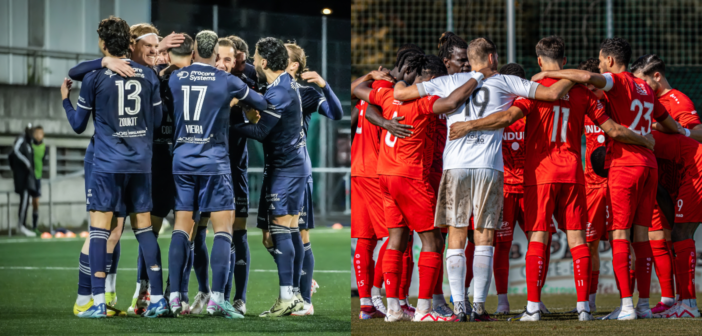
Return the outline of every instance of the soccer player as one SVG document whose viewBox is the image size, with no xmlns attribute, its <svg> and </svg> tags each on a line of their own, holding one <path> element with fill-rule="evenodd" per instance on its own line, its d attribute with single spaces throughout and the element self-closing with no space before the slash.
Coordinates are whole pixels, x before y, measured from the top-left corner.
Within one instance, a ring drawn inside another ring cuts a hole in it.
<svg viewBox="0 0 702 336">
<path fill-rule="evenodd" d="M 265 231 L 271 232 L 269 236 L 264 235 L 264 245 L 271 250 L 278 267 L 279 285 L 279 296 L 271 309 L 260 314 L 261 317 L 275 317 L 288 315 L 304 306 L 303 302 L 297 299 L 293 291 L 294 263 L 296 253 L 292 237 L 292 231 L 297 230 L 300 213 L 304 204 L 305 191 L 308 177 L 312 171 L 305 146 L 306 138 L 302 128 L 303 121 L 302 108 L 297 83 L 285 70 L 288 65 L 288 53 L 282 41 L 271 37 L 259 39 L 254 56 L 254 64 L 259 77 L 267 79 L 268 89 L 264 96 L 270 107 L 258 109 L 261 113 L 257 123 L 241 123 L 233 126 L 234 130 L 244 136 L 262 142 L 266 159 L 263 188 L 261 195 L 265 208 L 259 207 L 259 214 L 258 227 Z"/>
<path fill-rule="evenodd" d="M 503 168 L 501 148 L 502 129 L 492 131 L 484 131 L 472 133 L 460 139 L 448 141 L 444 152 L 444 172 L 438 194 L 435 227 L 449 227 L 448 249 L 446 254 L 447 270 L 454 306 L 454 312 L 458 315 L 467 313 L 465 301 L 465 288 L 466 262 L 465 249 L 470 216 L 475 215 L 475 254 L 473 264 L 475 284 L 473 309 L 470 321 L 493 321 L 483 308 L 492 275 L 494 232 L 500 224 L 503 200 Z M 518 97 L 526 97 L 552 101 L 564 96 L 572 82 L 563 81 L 548 87 L 512 76 L 505 76 L 497 74 L 484 81 L 481 88 L 475 92 L 468 103 L 458 111 L 448 115 L 448 125 L 461 121 L 475 119 L 502 111 Z M 478 74 L 473 72 L 450 75 L 407 87 L 400 83 L 395 87 L 394 99 L 402 101 L 428 95 L 446 96 Z M 498 57 L 495 44 L 487 38 L 478 38 L 470 42 L 468 49 L 468 58 L 473 69 L 497 69 Z"/>
<path fill-rule="evenodd" d="M 608 190 L 612 206 L 611 236 L 613 251 L 613 265 L 622 300 L 621 307 L 604 318 L 626 320 L 652 317 L 648 301 L 651 277 L 650 260 L 653 256 L 648 236 L 658 181 L 656 161 L 652 151 L 645 147 L 614 141 L 608 147 L 606 166 L 609 170 Z M 653 92 L 646 82 L 635 77 L 626 70 L 631 56 L 631 47 L 628 42 L 620 38 L 609 38 L 602 43 L 599 57 L 601 74 L 575 69 L 542 72 L 534 76 L 533 81 L 545 78 L 568 79 L 578 83 L 588 83 L 604 90 L 608 114 L 614 121 L 642 135 L 650 133 L 653 121 L 652 116 L 666 132 L 682 132 L 682 129 L 656 100 Z M 635 310 L 633 305 L 632 292 L 629 284 L 630 254 L 630 231 L 633 225 L 633 246 L 636 256 L 636 280 L 639 293 L 639 302 Z"/>
<path fill-rule="evenodd" d="M 471 67 L 467 55 L 468 43 L 460 37 L 452 32 L 448 32 L 448 31 L 443 33 L 439 39 L 439 45 L 438 47 L 439 51 L 438 55 L 446 67 L 449 75 L 460 72 L 471 72 Z"/>
<path fill-rule="evenodd" d="M 436 199 L 434 190 L 428 181 L 431 166 L 433 162 L 434 136 L 436 118 L 433 114 L 447 113 L 454 110 L 463 104 L 478 84 L 484 74 L 480 73 L 473 81 L 468 81 L 451 95 L 445 98 L 434 96 L 399 104 L 395 101 L 393 90 L 388 88 L 371 89 L 368 81 L 361 83 L 353 89 L 354 95 L 372 104 L 382 106 L 385 119 L 403 115 L 407 123 L 412 125 L 413 133 L 410 137 L 402 139 L 394 138 L 385 130 L 381 136 L 381 147 L 378 159 L 378 171 L 385 212 L 385 219 L 389 234 L 388 246 L 385 252 L 383 268 L 388 301 L 387 322 L 409 320 L 410 316 L 401 309 L 398 298 L 398 288 L 401 271 L 401 255 L 406 248 L 408 229 L 416 231 L 422 241 L 422 251 L 418 262 L 420 270 L 419 301 L 412 321 L 420 322 L 443 321 L 456 321 L 459 317 L 452 315 L 446 318 L 431 309 L 433 293 L 442 263 L 441 254 L 438 249 L 444 244 L 439 229 L 431 225 Z M 409 69 L 410 79 L 416 75 L 415 84 L 446 74 L 446 68 L 438 57 L 430 55 L 411 55 L 422 66 L 418 69 Z M 483 69 L 490 73 L 491 69 Z"/>
<path fill-rule="evenodd" d="M 261 109 L 267 106 L 261 95 L 249 90 L 247 86 L 233 75 L 215 68 L 218 56 L 217 35 L 212 31 L 206 30 L 196 34 L 192 65 L 173 71 L 169 82 L 174 106 L 175 138 L 173 164 L 173 173 L 176 184 L 176 218 L 169 254 L 169 278 L 172 288 L 181 288 L 182 272 L 173 271 L 185 269 L 190 252 L 190 235 L 194 228 L 193 212 L 209 212 L 215 234 L 210 261 L 212 269 L 212 293 L 207 308 L 208 314 L 223 316 L 227 318 L 243 318 L 224 297 L 224 290 L 229 273 L 232 238 L 231 233 L 235 207 L 226 142 L 230 100 L 236 98 Z M 169 300 L 174 313 L 179 313 L 180 291 L 172 291 Z"/>
<path fill-rule="evenodd" d="M 162 294 L 162 281 L 161 266 L 158 260 L 158 246 L 150 223 L 151 195 L 150 157 L 152 153 L 153 129 L 159 125 L 161 117 L 161 104 L 158 81 L 153 71 L 139 64 L 133 63 L 134 77 L 126 81 L 109 70 L 93 71 L 84 77 L 78 104 L 78 114 L 85 114 L 81 110 L 94 110 L 96 128 L 93 169 L 90 177 L 87 202 L 91 217 L 90 268 L 94 306 L 78 315 L 79 317 L 98 318 L 106 316 L 105 308 L 106 244 L 110 231 L 112 214 L 119 209 L 120 203 L 124 202 L 127 212 L 132 214 L 131 221 L 148 265 L 148 274 L 152 284 L 151 302 L 144 315 L 148 317 L 160 317 L 168 311 L 168 305 Z M 100 22 L 98 30 L 101 51 L 107 56 L 124 57 L 128 51 L 130 33 L 126 22 L 118 18 L 111 17 Z M 67 114 L 71 114 L 72 106 L 64 100 Z"/>
</svg>

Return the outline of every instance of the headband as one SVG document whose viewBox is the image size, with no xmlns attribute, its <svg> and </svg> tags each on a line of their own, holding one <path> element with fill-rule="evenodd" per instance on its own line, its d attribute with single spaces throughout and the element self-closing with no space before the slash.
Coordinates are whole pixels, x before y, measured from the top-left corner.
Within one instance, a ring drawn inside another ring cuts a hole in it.
<svg viewBox="0 0 702 336">
<path fill-rule="evenodd" d="M 153 33 L 146 33 L 148 34 L 144 34 L 136 38 L 135 41 L 137 41 L 146 37 L 150 35 L 158 36 L 157 34 Z"/>
</svg>

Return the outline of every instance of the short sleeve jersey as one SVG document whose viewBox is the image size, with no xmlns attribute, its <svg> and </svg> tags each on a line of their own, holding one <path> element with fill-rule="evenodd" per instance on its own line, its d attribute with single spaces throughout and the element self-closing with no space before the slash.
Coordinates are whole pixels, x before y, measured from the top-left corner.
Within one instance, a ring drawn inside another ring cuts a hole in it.
<svg viewBox="0 0 702 336">
<path fill-rule="evenodd" d="M 658 98 L 659 101 L 670 115 L 685 128 L 690 129 L 701 124 L 699 116 L 695 108 L 693 103 L 688 96 L 676 89 L 672 89 Z"/>
<path fill-rule="evenodd" d="M 381 134 L 377 173 L 381 175 L 388 175 L 401 176 L 413 179 L 425 180 L 429 175 L 434 156 L 435 128 L 435 116 L 433 112 L 433 103 L 440 98 L 436 96 L 429 96 L 411 101 L 403 102 L 394 99 L 394 89 L 388 88 L 378 88 L 370 92 L 370 103 L 382 107 L 384 118 L 405 117 L 401 123 L 413 126 L 413 134 L 407 138 L 401 139 L 395 137 L 385 130 Z"/>
<path fill-rule="evenodd" d="M 514 106 L 519 107 L 526 116 L 526 157 L 524 171 L 524 181 L 526 186 L 550 183 L 571 183 L 584 184 L 581 151 L 582 131 L 584 127 L 584 118 L 586 114 L 599 124 L 609 119 L 604 112 L 604 107 L 596 98 L 593 93 L 581 85 L 575 85 L 564 97 L 557 101 L 551 102 L 538 101 L 530 99 L 519 99 L 514 102 Z M 555 83 L 555 79 L 547 78 L 539 82 L 544 85 L 549 86 Z"/>
<path fill-rule="evenodd" d="M 668 114 L 663 106 L 658 102 L 652 90 L 645 81 L 635 78 L 629 71 L 619 73 L 607 73 L 603 74 L 607 82 L 604 88 L 608 115 L 617 123 L 641 135 L 645 135 L 651 132 L 652 120 L 661 121 L 667 118 Z M 616 141 L 609 142 L 605 165 L 606 169 L 613 166 L 643 166 L 657 168 L 656 159 L 651 150 L 645 147 Z"/>
<path fill-rule="evenodd" d="M 523 192 L 523 180 L 525 157 L 525 144 L 524 140 L 525 126 L 525 119 L 521 118 L 509 126 L 504 128 L 502 143 L 502 151 L 504 163 L 504 178 L 505 190 L 511 192 Z"/>
<path fill-rule="evenodd" d="M 358 123 L 356 128 L 351 150 L 351 176 L 366 177 L 377 178 L 378 155 L 380 143 L 381 128 L 370 123 L 365 117 L 369 104 L 360 99 L 356 106 L 359 112 L 358 119 Z"/>
<path fill-rule="evenodd" d="M 589 116 L 585 115 L 585 123 L 584 130 L 586 142 L 586 153 L 585 160 L 586 164 L 585 169 L 585 176 L 586 184 L 591 187 L 607 187 L 607 178 L 597 175 L 592 168 L 591 157 L 592 153 L 597 149 L 601 147 L 606 147 L 607 136 L 601 128 L 592 121 Z"/>
<path fill-rule="evenodd" d="M 108 69 L 94 70 L 84 77 L 77 105 L 84 109 L 93 111 L 95 129 L 94 144 L 94 170 L 99 172 L 116 173 L 150 173 L 154 131 L 154 107 L 162 104 L 160 96 L 159 82 L 154 70 L 131 61 L 130 66 L 135 70 L 135 76 L 125 79 Z"/>
<path fill-rule="evenodd" d="M 173 98 L 174 110 L 174 147 L 173 174 L 210 175 L 231 174 L 227 140 L 230 112 L 230 102 L 233 98 L 244 99 L 247 95 L 252 94 L 247 86 L 238 78 L 226 72 L 220 70 L 210 65 L 196 62 L 191 65 L 175 71 L 171 74 L 169 84 Z"/>
<path fill-rule="evenodd" d="M 674 200 L 677 198 L 679 187 L 684 183 L 688 183 L 695 179 L 699 179 L 702 169 L 702 144 L 693 139 L 684 136 L 679 134 L 667 134 L 653 130 L 652 134 L 655 140 L 654 153 L 658 161 L 659 184 L 669 191 Z"/>
<path fill-rule="evenodd" d="M 524 97 L 533 98 L 539 84 L 515 76 L 498 74 L 485 79 L 475 90 L 467 103 L 456 111 L 447 115 L 447 123 L 448 127 L 457 122 L 480 119 L 491 114 L 507 110 L 517 97 Z M 444 152 L 443 160 L 444 170 L 460 168 L 488 168 L 503 171 L 503 159 L 501 142 L 503 130 L 478 131 L 471 132 L 462 138 L 454 140 L 448 140 Z M 448 96 L 455 90 L 470 80 L 475 72 L 470 72 L 438 77 L 426 82 L 420 83 L 417 87 L 421 95 L 435 95 L 443 98 Z"/>
</svg>

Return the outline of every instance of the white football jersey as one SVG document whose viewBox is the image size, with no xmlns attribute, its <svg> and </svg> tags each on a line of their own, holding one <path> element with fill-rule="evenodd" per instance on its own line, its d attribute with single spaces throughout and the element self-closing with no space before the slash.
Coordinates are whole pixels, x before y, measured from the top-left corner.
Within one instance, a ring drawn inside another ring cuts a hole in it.
<svg viewBox="0 0 702 336">
<path fill-rule="evenodd" d="M 455 112 L 447 115 L 447 126 L 459 121 L 476 120 L 497 112 L 505 111 L 510 108 L 514 100 L 518 97 L 534 98 L 536 90 L 539 84 L 516 76 L 497 74 L 481 82 L 466 103 Z M 503 161 L 501 145 L 503 129 L 491 131 L 474 131 L 469 133 L 463 138 L 451 141 L 447 139 L 446 145 L 443 156 L 443 170 L 462 168 L 489 168 L 503 171 Z M 468 73 L 457 73 L 452 75 L 439 77 L 417 85 L 420 96 L 435 95 L 442 97 L 447 97 L 455 90 L 470 80 L 475 72 Z"/>
</svg>

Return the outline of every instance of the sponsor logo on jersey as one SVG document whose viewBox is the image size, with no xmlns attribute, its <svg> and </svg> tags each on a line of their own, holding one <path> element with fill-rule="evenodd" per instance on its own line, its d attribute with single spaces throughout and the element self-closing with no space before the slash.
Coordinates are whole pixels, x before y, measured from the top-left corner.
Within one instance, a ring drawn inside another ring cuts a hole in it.
<svg viewBox="0 0 702 336">
<path fill-rule="evenodd" d="M 115 73 L 108 69 L 107 69 L 104 74 L 109 76 L 110 78 L 115 75 Z"/>
<path fill-rule="evenodd" d="M 638 94 L 643 95 L 648 95 L 648 93 L 643 83 L 636 83 L 635 87 L 637 91 Z"/>
<path fill-rule="evenodd" d="M 189 75 L 190 74 L 186 71 L 182 71 L 180 72 L 179 72 L 177 76 L 179 79 L 183 79 L 188 77 Z"/>
</svg>

